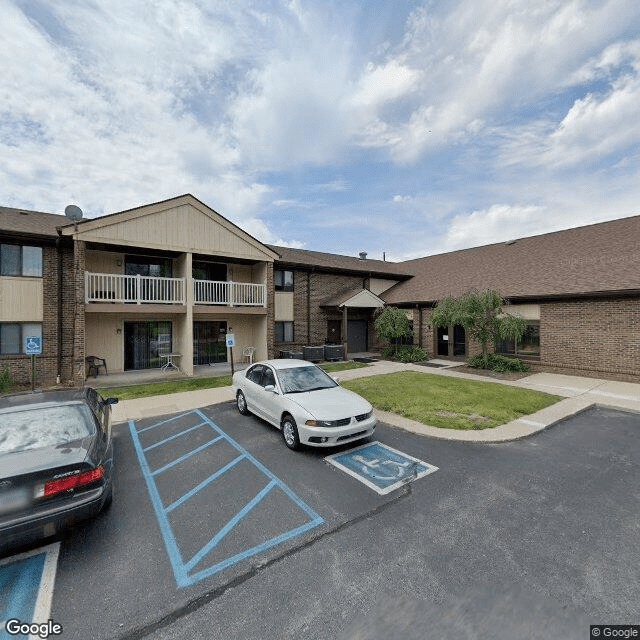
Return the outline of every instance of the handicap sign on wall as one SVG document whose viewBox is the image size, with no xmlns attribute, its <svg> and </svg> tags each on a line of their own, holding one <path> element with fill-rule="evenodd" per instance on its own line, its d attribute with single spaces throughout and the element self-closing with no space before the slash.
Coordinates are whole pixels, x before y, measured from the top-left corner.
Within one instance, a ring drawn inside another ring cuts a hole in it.
<svg viewBox="0 0 640 640">
<path fill-rule="evenodd" d="M 401 452 L 379 442 L 374 442 L 354 448 L 348 451 L 326 457 L 325 460 L 371 488 L 381 495 L 386 494 L 407 483 L 437 471 L 437 467 Z"/>
</svg>

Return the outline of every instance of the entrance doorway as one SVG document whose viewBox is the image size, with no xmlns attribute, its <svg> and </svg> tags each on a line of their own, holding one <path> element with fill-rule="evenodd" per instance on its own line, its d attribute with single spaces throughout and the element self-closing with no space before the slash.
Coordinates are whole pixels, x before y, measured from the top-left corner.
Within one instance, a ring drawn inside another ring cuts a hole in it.
<svg viewBox="0 0 640 640">
<path fill-rule="evenodd" d="M 170 353 L 172 349 L 172 323 L 168 321 L 145 321 L 141 322 L 124 322 L 124 370 L 136 370 L 154 368 L 158 368 L 162 365 L 159 353 Z"/>
<path fill-rule="evenodd" d="M 368 351 L 368 343 L 367 324 L 366 320 L 347 320 L 347 336 L 348 352 L 353 353 L 364 352 Z"/>
<path fill-rule="evenodd" d="M 457 325 L 446 327 L 436 327 L 436 352 L 438 356 L 450 358 L 463 358 L 467 355 L 466 340 L 466 333 L 463 325 Z"/>
<path fill-rule="evenodd" d="M 227 321 L 197 321 L 193 323 L 193 342 L 194 346 L 193 361 L 193 365 L 200 365 L 211 364 L 219 362 L 226 362 L 227 358 L 227 351 L 225 338 L 227 331 Z"/>
</svg>

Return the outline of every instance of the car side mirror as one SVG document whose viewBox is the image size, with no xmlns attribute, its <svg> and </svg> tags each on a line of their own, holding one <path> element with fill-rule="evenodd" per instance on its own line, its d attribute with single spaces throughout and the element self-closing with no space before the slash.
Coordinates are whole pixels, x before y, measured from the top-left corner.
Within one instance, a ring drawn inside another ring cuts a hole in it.
<svg viewBox="0 0 640 640">
<path fill-rule="evenodd" d="M 268 385 L 264 387 L 264 390 L 268 392 L 275 393 L 277 394 L 277 391 L 275 386 L 273 385 Z"/>
<path fill-rule="evenodd" d="M 118 404 L 119 400 L 117 397 L 110 397 L 105 399 L 105 405 L 111 405 Z"/>
</svg>

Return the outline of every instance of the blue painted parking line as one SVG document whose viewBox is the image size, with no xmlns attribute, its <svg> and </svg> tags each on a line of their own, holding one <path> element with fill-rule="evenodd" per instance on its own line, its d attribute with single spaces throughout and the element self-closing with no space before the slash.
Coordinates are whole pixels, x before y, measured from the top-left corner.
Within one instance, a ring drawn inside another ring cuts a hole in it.
<svg viewBox="0 0 640 640">
<path fill-rule="evenodd" d="M 128 423 L 136 452 L 165 544 L 177 585 L 182 588 L 192 585 L 239 562 L 302 534 L 321 524 L 325 521 L 288 487 L 238 443 L 198 409 L 137 430 L 135 420 Z M 265 483 L 255 495 L 244 495 L 241 486 L 238 492 L 236 513 L 224 523 L 212 521 L 211 537 L 186 559 L 183 550 L 185 544 L 170 521 L 170 515 L 190 501 L 206 488 L 224 480 L 225 475 L 241 463 L 249 463 L 258 477 L 265 476 Z M 281 525 L 285 530 L 274 535 L 268 534 L 267 539 L 254 541 L 245 548 L 226 552 L 212 560 L 210 565 L 197 570 L 198 566 L 237 530 L 239 524 L 271 495 L 276 491 L 299 511 L 298 521 L 303 520 L 302 524 L 289 529 Z M 207 473 L 206 477 L 179 497 L 166 504 L 162 497 L 162 492 L 157 483 L 157 478 L 176 469 L 178 464 L 194 458 L 198 453 L 215 448 L 215 444 L 231 446 L 236 455 L 213 473 Z M 159 450 L 162 445 L 170 444 L 173 439 L 203 426 L 212 430 L 214 438 L 152 470 L 146 455 L 151 450 Z M 146 447 L 140 442 L 140 434 L 166 424 L 178 418 L 186 418 L 197 417 L 198 424 Z"/>
<path fill-rule="evenodd" d="M 355 478 L 378 493 L 383 495 L 389 493 L 407 483 L 437 471 L 437 467 L 401 452 L 379 442 L 374 442 L 354 448 L 348 451 L 326 457 L 325 460 L 329 463 Z"/>
<path fill-rule="evenodd" d="M 7 622 L 14 619 L 27 624 L 46 622 L 49 616 L 59 549 L 59 542 L 36 550 L 0 560 L 0 640 L 7 640 L 17 637 L 7 632 Z"/>
</svg>

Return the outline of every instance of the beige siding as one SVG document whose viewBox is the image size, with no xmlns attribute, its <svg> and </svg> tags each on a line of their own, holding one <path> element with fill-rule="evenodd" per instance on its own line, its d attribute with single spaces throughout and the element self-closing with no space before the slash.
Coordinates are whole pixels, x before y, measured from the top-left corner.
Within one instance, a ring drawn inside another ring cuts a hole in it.
<svg viewBox="0 0 640 640">
<path fill-rule="evenodd" d="M 275 321 L 294 321 L 294 296 L 293 292 L 275 292 L 275 304 L 274 309 Z"/>
<path fill-rule="evenodd" d="M 0 321 L 7 322 L 16 322 L 20 321 L 27 322 L 43 322 L 43 280 L 39 278 L 7 277 L 0 277 Z"/>
<path fill-rule="evenodd" d="M 252 268 L 250 265 L 236 264 L 229 264 L 227 268 L 227 274 L 228 280 L 236 282 L 247 283 L 253 282 L 252 277 Z"/>
<path fill-rule="evenodd" d="M 108 371 L 113 372 L 122 372 L 124 367 L 124 341 L 123 322 L 121 318 L 115 315 L 96 315 L 88 314 L 85 319 L 86 355 L 101 357 L 106 360 Z"/>
<path fill-rule="evenodd" d="M 124 254 L 115 252 L 100 251 L 92 250 L 87 250 L 86 255 L 86 270 L 93 273 L 124 274 Z"/>
<path fill-rule="evenodd" d="M 161 210 L 151 207 L 148 213 L 116 216 L 111 224 L 109 219 L 100 220 L 101 224 L 90 229 L 80 230 L 78 237 L 82 240 L 160 249 L 263 260 L 273 260 L 256 241 L 249 238 L 222 217 L 216 214 L 203 212 L 189 203 Z"/>
<path fill-rule="evenodd" d="M 369 283 L 369 289 L 373 294 L 379 295 L 393 286 L 398 282 L 395 280 L 384 279 L 376 278 L 370 278 Z"/>
<path fill-rule="evenodd" d="M 86 319 L 86 354 L 106 358 L 108 372 L 122 372 L 124 368 L 124 321 L 149 320 L 149 316 L 130 314 L 87 314 Z M 227 326 L 233 329 L 236 339 L 236 346 L 234 350 L 234 361 L 240 363 L 242 359 L 242 349 L 246 346 L 253 346 L 257 348 L 254 360 L 267 358 L 266 341 L 267 321 L 266 316 L 241 316 L 217 314 L 211 316 L 199 315 L 197 320 L 226 320 Z M 193 358 L 193 345 L 186 344 L 185 339 L 192 339 L 193 332 L 187 331 L 186 316 L 159 316 L 153 319 L 172 321 L 173 330 L 173 351 L 182 354 L 182 358 L 176 362 L 188 374 L 192 371 L 190 364 Z"/>
</svg>

